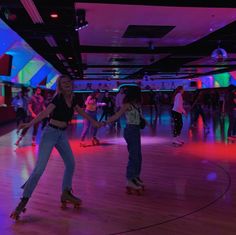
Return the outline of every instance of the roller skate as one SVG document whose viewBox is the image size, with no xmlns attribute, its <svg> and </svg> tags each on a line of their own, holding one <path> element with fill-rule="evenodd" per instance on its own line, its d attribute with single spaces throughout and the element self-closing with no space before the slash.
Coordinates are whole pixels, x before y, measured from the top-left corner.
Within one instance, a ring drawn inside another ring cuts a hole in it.
<svg viewBox="0 0 236 235">
<path fill-rule="evenodd" d="M 182 142 L 178 141 L 177 137 L 174 137 L 172 141 L 172 145 L 175 147 L 180 147 L 184 144 Z"/>
<path fill-rule="evenodd" d="M 21 135 L 15 143 L 16 146 L 19 146 L 21 139 L 22 141 L 22 137 Z"/>
<path fill-rule="evenodd" d="M 34 136 L 32 139 L 32 146 L 36 146 L 36 141 Z"/>
<path fill-rule="evenodd" d="M 236 143 L 236 136 L 228 136 L 228 138 L 227 138 L 229 143 Z"/>
<path fill-rule="evenodd" d="M 61 196 L 61 207 L 62 209 L 66 209 L 67 207 L 67 203 L 75 205 L 74 206 L 74 208 L 79 208 L 82 202 L 81 199 L 80 199 L 72 194 L 71 191 L 72 190 L 64 190 Z"/>
<path fill-rule="evenodd" d="M 18 220 L 20 218 L 20 214 L 23 212 L 24 213 L 26 212 L 26 208 L 25 207 L 29 199 L 30 198 L 27 198 L 23 197 L 18 205 L 15 210 L 11 213 L 10 218 L 15 219 L 13 220 Z"/>
<path fill-rule="evenodd" d="M 131 180 L 128 180 L 126 188 L 127 192 L 127 194 L 134 194 L 141 195 L 141 194 L 143 191 L 142 186 L 138 184 L 137 180 L 135 179 Z"/>
<path fill-rule="evenodd" d="M 87 147 L 87 144 L 82 141 L 80 143 L 80 147 Z"/>
<path fill-rule="evenodd" d="M 182 139 L 178 138 L 177 137 L 177 142 L 181 144 L 182 145 L 185 143 Z"/>
<path fill-rule="evenodd" d="M 141 186 L 143 191 L 145 190 L 145 186 L 143 181 L 138 177 L 136 177 L 135 180 L 137 184 Z"/>
<path fill-rule="evenodd" d="M 93 137 L 92 142 L 93 145 L 100 145 L 100 144 L 99 140 L 95 137 Z"/>
</svg>

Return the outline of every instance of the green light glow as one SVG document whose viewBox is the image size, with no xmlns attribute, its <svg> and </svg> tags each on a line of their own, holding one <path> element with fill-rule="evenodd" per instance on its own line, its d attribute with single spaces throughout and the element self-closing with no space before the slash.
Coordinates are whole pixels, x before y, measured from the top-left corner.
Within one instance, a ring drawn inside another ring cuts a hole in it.
<svg viewBox="0 0 236 235">
<path fill-rule="evenodd" d="M 42 67 L 45 63 L 42 61 L 38 60 L 35 58 L 31 60 L 30 60 L 18 74 L 18 79 L 19 83 L 25 84 L 27 85 L 29 84 L 30 80 Z"/>
<path fill-rule="evenodd" d="M 230 74 L 228 73 L 223 73 L 221 74 L 217 74 L 213 76 L 214 78 L 214 87 L 228 87 L 230 84 Z"/>
</svg>

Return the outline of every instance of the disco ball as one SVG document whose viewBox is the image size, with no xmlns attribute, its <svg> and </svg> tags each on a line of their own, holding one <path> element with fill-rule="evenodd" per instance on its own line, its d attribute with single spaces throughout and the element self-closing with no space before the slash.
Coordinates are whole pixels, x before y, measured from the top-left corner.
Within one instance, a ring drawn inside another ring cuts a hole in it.
<svg viewBox="0 0 236 235">
<path fill-rule="evenodd" d="M 228 57 L 227 53 L 224 49 L 220 48 L 215 49 L 212 53 L 211 56 L 211 57 L 213 60 L 213 61 L 217 62 L 221 62 L 225 61 Z"/>
</svg>

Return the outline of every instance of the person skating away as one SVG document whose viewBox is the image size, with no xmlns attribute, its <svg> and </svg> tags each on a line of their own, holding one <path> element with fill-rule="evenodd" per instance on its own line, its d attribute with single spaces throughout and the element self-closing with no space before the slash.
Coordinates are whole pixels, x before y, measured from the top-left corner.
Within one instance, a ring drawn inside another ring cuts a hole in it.
<svg viewBox="0 0 236 235">
<path fill-rule="evenodd" d="M 98 103 L 98 101 L 97 101 L 100 94 L 100 92 L 98 91 L 96 91 L 87 97 L 87 98 L 85 102 L 86 107 L 85 112 L 92 118 L 97 121 L 97 107 L 107 105 L 104 103 Z M 83 124 L 83 128 L 80 139 L 80 146 L 82 147 L 86 147 L 86 145 L 84 142 L 85 138 L 89 133 L 91 123 L 89 119 L 84 119 Z M 96 136 L 97 134 L 97 128 L 94 128 L 93 126 L 92 133 L 92 144 L 95 145 L 99 145 L 99 141 Z"/>
<path fill-rule="evenodd" d="M 130 193 L 134 192 L 140 193 L 144 187 L 144 183 L 140 178 L 142 162 L 141 142 L 140 127 L 140 115 L 142 118 L 141 103 L 141 91 L 139 87 L 132 86 L 127 88 L 125 98 L 124 96 L 123 104 L 119 111 L 117 112 L 103 124 L 109 124 L 120 118 L 121 114 L 125 114 L 126 122 L 126 126 L 124 130 L 124 138 L 127 144 L 129 154 L 127 168 L 126 172 L 127 184 L 127 192 Z"/>
<path fill-rule="evenodd" d="M 173 129 L 173 138 L 172 143 L 175 145 L 181 145 L 185 142 L 184 141 L 180 139 L 180 137 L 183 125 L 182 114 L 186 115 L 186 112 L 183 106 L 183 98 L 182 96 L 184 92 L 183 86 L 178 86 L 175 91 L 173 97 L 173 102 L 174 104 L 172 110 Z"/>
<path fill-rule="evenodd" d="M 37 116 L 38 114 L 44 110 L 45 110 L 44 99 L 41 94 L 41 88 L 37 87 L 39 88 L 36 88 L 35 94 L 32 96 L 28 104 L 28 110 L 30 114 L 31 118 L 31 120 Z M 33 125 L 32 143 L 32 147 L 36 145 L 36 136 L 38 131 L 39 123 L 37 123 Z M 23 138 L 26 134 L 29 128 L 24 128 L 26 129 L 23 129 L 20 136 L 16 142 L 16 143 L 14 144 L 18 146 Z"/>
<path fill-rule="evenodd" d="M 14 109 L 16 113 L 16 120 L 17 128 L 18 130 L 19 124 L 23 123 L 21 122 L 25 123 L 26 122 L 27 114 L 27 100 L 24 96 L 22 92 L 20 92 L 13 98 L 12 103 L 13 107 L 14 105 Z"/>
<path fill-rule="evenodd" d="M 209 128 L 206 121 L 206 116 L 204 110 L 202 106 L 203 106 L 203 92 L 199 91 L 197 91 L 195 99 L 191 107 L 191 111 L 193 112 L 193 119 L 191 125 L 193 127 L 195 127 L 199 116 L 201 116 L 204 124 L 204 131 L 208 131 L 209 129 Z"/>
<path fill-rule="evenodd" d="M 103 112 L 99 120 L 100 123 L 105 117 L 105 121 L 106 121 L 108 117 L 113 115 L 114 113 L 114 105 L 113 100 L 111 96 L 108 91 L 106 91 L 104 96 L 102 100 L 102 103 L 105 103 L 106 105 L 102 107 L 103 111 Z"/>
<path fill-rule="evenodd" d="M 75 160 L 66 134 L 66 130 L 68 123 L 72 118 L 75 111 L 88 120 L 96 127 L 102 126 L 80 108 L 72 92 L 72 80 L 66 75 L 60 75 L 57 80 L 57 90 L 55 95 L 48 107 L 43 111 L 29 123 L 21 124 L 20 128 L 28 128 L 39 122 L 44 118 L 50 115 L 51 118 L 47 127 L 44 128 L 39 146 L 37 162 L 33 171 L 29 178 L 23 186 L 23 196 L 19 204 L 10 216 L 14 219 L 19 219 L 20 214 L 25 211 L 25 207 L 46 167 L 51 153 L 54 147 L 57 149 L 63 160 L 65 165 L 64 177 L 63 177 L 61 198 L 62 208 L 65 208 L 67 203 L 70 203 L 77 207 L 81 204 L 81 200 L 72 194 L 72 179 L 75 167 Z"/>
</svg>

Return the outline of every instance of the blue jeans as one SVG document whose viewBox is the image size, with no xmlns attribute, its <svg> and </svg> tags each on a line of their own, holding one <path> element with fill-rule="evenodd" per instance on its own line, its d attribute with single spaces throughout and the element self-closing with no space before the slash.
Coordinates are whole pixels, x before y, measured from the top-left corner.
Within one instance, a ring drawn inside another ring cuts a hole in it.
<svg viewBox="0 0 236 235">
<path fill-rule="evenodd" d="M 89 120 L 85 119 L 84 118 L 83 124 L 83 128 L 81 136 L 81 141 L 84 141 L 85 138 L 88 134 L 90 129 L 91 123 Z M 95 120 L 97 120 L 97 113 L 98 112 L 94 111 L 85 110 L 86 113 Z M 96 137 L 97 132 L 97 128 L 94 128 L 93 126 L 93 137 Z"/>
<path fill-rule="evenodd" d="M 62 191 L 72 189 L 72 179 L 75 167 L 75 162 L 73 154 L 67 138 L 66 131 L 53 128 L 54 127 L 47 126 L 43 131 L 43 132 L 39 146 L 38 154 L 38 158 L 34 169 L 30 177 L 22 187 L 24 189 L 23 196 L 29 198 L 32 194 L 39 180 L 45 169 L 49 159 L 51 153 L 55 145 L 63 160 L 65 165 L 65 169 L 64 174 L 62 186 Z"/>
<path fill-rule="evenodd" d="M 127 179 L 130 180 L 140 176 L 141 170 L 142 160 L 141 145 L 141 141 L 140 130 L 139 125 L 127 125 L 125 129 L 124 130 L 124 137 L 127 143 L 128 153 L 129 151 L 129 156 L 126 174 Z"/>
</svg>

